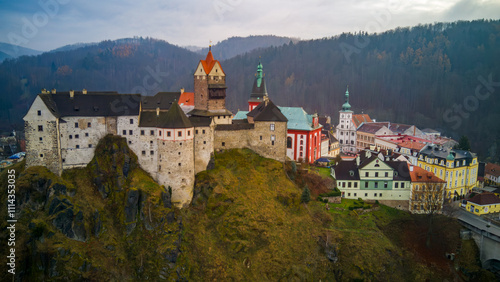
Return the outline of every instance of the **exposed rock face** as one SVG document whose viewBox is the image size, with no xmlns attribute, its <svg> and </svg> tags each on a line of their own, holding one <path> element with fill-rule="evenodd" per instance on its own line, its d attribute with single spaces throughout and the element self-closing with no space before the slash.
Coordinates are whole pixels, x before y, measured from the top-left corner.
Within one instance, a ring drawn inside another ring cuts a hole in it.
<svg viewBox="0 0 500 282">
<path fill-rule="evenodd" d="M 127 234 L 128 235 L 131 233 L 136 226 L 136 222 L 138 209 L 138 205 L 140 194 L 141 193 L 137 190 L 129 190 L 127 193 L 125 209 L 124 208 L 125 214 L 125 219 Z"/>
</svg>

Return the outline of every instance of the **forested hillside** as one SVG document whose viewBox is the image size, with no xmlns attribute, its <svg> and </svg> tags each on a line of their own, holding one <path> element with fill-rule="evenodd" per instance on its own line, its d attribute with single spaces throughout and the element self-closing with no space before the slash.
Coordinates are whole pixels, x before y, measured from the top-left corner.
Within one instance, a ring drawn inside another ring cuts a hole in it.
<svg viewBox="0 0 500 282">
<path fill-rule="evenodd" d="M 500 21 L 481 21 L 440 23 L 409 28 L 400 28 L 379 34 L 343 34 L 335 37 L 287 44 L 281 46 L 255 50 L 224 61 L 222 66 L 227 76 L 227 104 L 230 110 L 246 109 L 259 57 L 263 64 L 269 95 L 276 104 L 284 106 L 303 106 L 306 110 L 331 115 L 335 122 L 348 84 L 353 111 L 368 113 L 376 120 L 415 124 L 422 128 L 433 128 L 457 139 L 462 135 L 467 135 L 471 141 L 473 151 L 478 152 L 481 158 L 500 162 L 500 97 Z M 47 53 L 34 57 L 22 57 L 16 60 L 8 59 L 0 66 L 0 105 L 3 130 L 10 130 L 14 124 L 22 128 L 22 117 L 41 88 L 105 90 L 114 90 L 122 93 L 139 92 L 151 95 L 159 91 L 175 91 L 183 87 L 188 91 L 193 91 L 192 74 L 201 55 L 159 40 L 138 38 L 120 41 L 106 41 L 98 44 L 64 52 Z M 215 45 L 212 50 L 216 59 L 220 59 Z"/>
<path fill-rule="evenodd" d="M 468 135 L 472 142 L 472 149 L 484 158 L 490 157 L 496 161 L 500 161 L 500 95 L 500 21 L 476 21 L 472 22 L 441 23 L 393 30 L 378 35 L 356 34 L 343 34 L 337 37 L 301 42 L 250 53 L 224 62 L 223 67 L 228 76 L 228 86 L 229 106 L 233 109 L 244 108 L 250 92 L 259 55 L 263 64 L 269 95 L 276 104 L 286 106 L 303 106 L 309 111 L 316 111 L 321 114 L 331 114 L 334 121 L 338 121 L 338 112 L 343 101 L 347 85 L 349 85 L 350 101 L 354 111 L 368 113 L 376 120 L 415 124 L 422 128 L 435 128 L 447 135 L 458 139 L 462 135 Z"/>
</svg>

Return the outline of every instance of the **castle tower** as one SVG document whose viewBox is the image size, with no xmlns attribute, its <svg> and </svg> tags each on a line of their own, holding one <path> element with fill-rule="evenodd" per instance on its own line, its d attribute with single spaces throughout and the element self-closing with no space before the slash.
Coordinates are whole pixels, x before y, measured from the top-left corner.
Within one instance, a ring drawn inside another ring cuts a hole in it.
<svg viewBox="0 0 500 282">
<path fill-rule="evenodd" d="M 194 127 L 182 110 L 176 101 L 174 101 L 167 113 L 159 113 L 159 119 L 157 128 L 158 148 L 158 182 L 167 188 L 171 186 L 172 192 L 172 202 L 180 207 L 191 202 L 193 194 L 194 180 Z"/>
<path fill-rule="evenodd" d="M 349 92 L 347 87 L 345 94 L 345 102 L 342 106 L 342 110 L 339 113 L 339 123 L 336 129 L 336 136 L 339 141 L 340 149 L 341 153 L 356 153 L 356 128 L 352 121 L 352 116 L 353 112 L 351 110 L 351 106 L 349 103 Z"/>
<path fill-rule="evenodd" d="M 231 122 L 232 113 L 226 109 L 225 105 L 226 91 L 227 86 L 225 82 L 226 78 L 225 74 L 221 66 L 219 61 L 215 60 L 212 54 L 211 46 L 205 60 L 200 60 L 198 65 L 194 74 L 194 110 L 188 113 L 190 116 L 205 117 L 209 117 L 213 119 L 216 124 L 227 124 Z"/>
<path fill-rule="evenodd" d="M 267 90 L 263 73 L 263 67 L 260 61 L 257 67 L 257 68 L 257 69 L 251 95 L 249 100 L 248 101 L 249 106 L 248 110 L 249 112 L 251 111 L 262 102 L 264 101 L 268 101 L 269 100 Z"/>
</svg>

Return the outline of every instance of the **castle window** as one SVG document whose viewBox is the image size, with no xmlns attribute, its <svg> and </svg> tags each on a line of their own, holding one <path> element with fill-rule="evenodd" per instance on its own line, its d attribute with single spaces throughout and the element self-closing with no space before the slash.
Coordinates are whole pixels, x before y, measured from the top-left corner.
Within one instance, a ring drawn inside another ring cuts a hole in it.
<svg viewBox="0 0 500 282">
<path fill-rule="evenodd" d="M 357 182 L 354 182 L 354 188 L 357 188 Z"/>
<path fill-rule="evenodd" d="M 38 116 L 41 116 L 41 110 L 38 110 L 37 112 Z"/>
<path fill-rule="evenodd" d="M 180 130 L 178 133 L 178 137 L 182 137 L 182 132 Z"/>
<path fill-rule="evenodd" d="M 81 147 L 78 145 L 76 145 L 76 149 L 79 149 Z"/>
<path fill-rule="evenodd" d="M 71 135 L 69 135 L 69 139 L 72 139 L 73 136 Z"/>
<path fill-rule="evenodd" d="M 89 135 L 89 133 L 85 133 L 85 137 L 88 137 Z"/>
<path fill-rule="evenodd" d="M 159 169 L 157 170 L 161 171 L 161 165 L 159 165 Z"/>
<path fill-rule="evenodd" d="M 303 155 L 303 153 L 301 151 L 299 155 L 301 158 Z"/>
<path fill-rule="evenodd" d="M 399 183 L 397 182 L 395 182 L 395 188 L 399 188 Z M 418 188 L 418 185 L 417 186 Z"/>
<path fill-rule="evenodd" d="M 342 130 L 344 127 L 343 123 L 341 126 Z"/>
<path fill-rule="evenodd" d="M 133 130 L 129 130 L 129 135 L 133 135 Z"/>
<path fill-rule="evenodd" d="M 43 131 L 43 125 L 39 125 L 38 127 L 38 131 L 41 132 Z"/>
<path fill-rule="evenodd" d="M 150 152 L 150 155 L 154 155 L 154 151 L 152 149 Z"/>
<path fill-rule="evenodd" d="M 154 136 L 154 130 L 151 130 L 150 133 L 151 136 Z"/>
<path fill-rule="evenodd" d="M 388 182 L 384 182 L 384 188 L 388 188 Z"/>
<path fill-rule="evenodd" d="M 42 154 L 40 154 L 40 156 L 42 159 L 44 155 Z"/>
<path fill-rule="evenodd" d="M 303 140 L 301 140 L 300 143 L 300 145 L 303 145 Z"/>
<path fill-rule="evenodd" d="M 39 137 L 39 141 L 43 141 L 43 138 L 41 137 Z"/>
<path fill-rule="evenodd" d="M 195 130 L 195 134 L 198 134 L 198 130 Z"/>
<path fill-rule="evenodd" d="M 218 119 L 220 119 L 220 116 L 217 116 Z"/>
<path fill-rule="evenodd" d="M 142 150 L 144 151 L 141 152 L 144 157 L 146 155 L 146 151 Z"/>
<path fill-rule="evenodd" d="M 270 124 L 270 130 L 273 131 L 275 130 L 275 124 Z"/>
<path fill-rule="evenodd" d="M 385 172 L 385 177 L 388 177 L 388 172 Z"/>
<path fill-rule="evenodd" d="M 405 186 L 403 181 L 401 184 L 401 188 L 406 188 L 403 186 Z"/>
<path fill-rule="evenodd" d="M 182 146 L 182 142 L 181 141 L 180 146 Z"/>
<path fill-rule="evenodd" d="M 159 134 L 160 137 L 162 135 L 162 131 L 160 129 Z"/>
<path fill-rule="evenodd" d="M 123 134 L 121 135 L 126 135 L 126 130 L 123 130 L 122 132 Z"/>
<path fill-rule="evenodd" d="M 365 172 L 365 177 L 369 177 L 369 172 Z"/>
<path fill-rule="evenodd" d="M 375 182 L 374 184 L 374 188 L 378 188 L 378 182 Z"/>
<path fill-rule="evenodd" d="M 88 144 L 88 147 L 91 148 L 92 148 L 92 144 Z"/>
<path fill-rule="evenodd" d="M 354 136 L 354 132 L 352 132 L 351 135 Z"/>
<path fill-rule="evenodd" d="M 262 136 L 260 136 L 260 140 L 262 140 Z"/>
<path fill-rule="evenodd" d="M 65 163 L 65 159 L 62 159 L 62 162 Z"/>
<path fill-rule="evenodd" d="M 206 141 L 203 141 L 203 144 L 206 144 Z"/>
<path fill-rule="evenodd" d="M 365 182 L 365 188 L 368 188 L 368 182 Z"/>
<path fill-rule="evenodd" d="M 352 184 L 351 182 L 348 182 L 348 188 L 351 188 Z"/>
<path fill-rule="evenodd" d="M 375 172 L 375 177 L 378 177 L 378 172 Z"/>
<path fill-rule="evenodd" d="M 153 141 L 151 139 L 150 144 L 153 144 Z"/>
<path fill-rule="evenodd" d="M 76 128 L 80 127 L 78 126 L 78 122 L 75 122 L 75 128 Z"/>
<path fill-rule="evenodd" d="M 178 152 L 178 155 L 181 155 L 181 152 Z"/>
<path fill-rule="evenodd" d="M 181 166 L 181 163 L 178 163 L 178 166 Z"/>
<path fill-rule="evenodd" d="M 187 131 L 187 136 L 190 136 L 190 130 Z"/>
<path fill-rule="evenodd" d="M 91 123 L 89 122 L 87 123 L 87 127 L 91 128 L 89 127 L 91 127 Z"/>
<path fill-rule="evenodd" d="M 292 148 L 292 138 L 291 137 L 287 137 L 287 148 Z"/>
<path fill-rule="evenodd" d="M 140 133 L 142 136 L 145 135 L 145 131 L 143 130 L 141 130 Z"/>
<path fill-rule="evenodd" d="M 351 144 L 354 145 L 354 141 L 352 140 L 351 139 Z"/>
<path fill-rule="evenodd" d="M 79 139 L 79 135 L 77 133 L 75 136 L 75 139 Z"/>
<path fill-rule="evenodd" d="M 132 141 L 128 141 L 128 144 L 132 144 Z"/>
<path fill-rule="evenodd" d="M 225 146 L 225 142 L 222 142 L 222 146 Z"/>
<path fill-rule="evenodd" d="M 343 144 L 343 140 L 339 140 L 339 143 L 342 144 Z"/>
<path fill-rule="evenodd" d="M 133 119 L 130 119 L 130 124 L 133 124 Z"/>
<path fill-rule="evenodd" d="M 202 134 L 205 134 L 205 130 L 202 130 Z"/>
<path fill-rule="evenodd" d="M 272 146 L 274 146 L 275 142 L 276 141 L 272 141 Z"/>
<path fill-rule="evenodd" d="M 170 137 L 171 136 L 171 132 L 169 131 L 167 131 L 167 137 Z"/>
<path fill-rule="evenodd" d="M 368 195 L 368 193 L 365 193 L 365 197 L 369 196 Z"/>
</svg>

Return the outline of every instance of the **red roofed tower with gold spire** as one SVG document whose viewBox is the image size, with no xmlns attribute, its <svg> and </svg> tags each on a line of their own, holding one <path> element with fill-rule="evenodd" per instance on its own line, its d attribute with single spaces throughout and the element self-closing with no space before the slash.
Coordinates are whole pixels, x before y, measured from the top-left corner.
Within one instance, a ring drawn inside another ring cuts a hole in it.
<svg viewBox="0 0 500 282">
<path fill-rule="evenodd" d="M 194 110 L 189 113 L 190 115 L 195 116 L 214 117 L 215 123 L 230 123 L 230 120 L 232 113 L 226 109 L 225 105 L 226 91 L 226 77 L 219 61 L 214 59 L 210 48 L 205 60 L 200 60 L 200 61 L 194 74 Z"/>
</svg>

